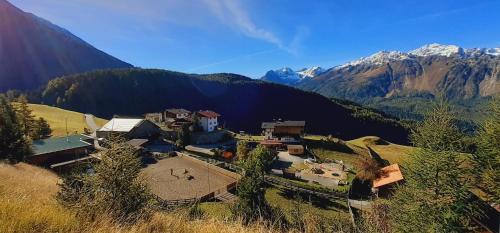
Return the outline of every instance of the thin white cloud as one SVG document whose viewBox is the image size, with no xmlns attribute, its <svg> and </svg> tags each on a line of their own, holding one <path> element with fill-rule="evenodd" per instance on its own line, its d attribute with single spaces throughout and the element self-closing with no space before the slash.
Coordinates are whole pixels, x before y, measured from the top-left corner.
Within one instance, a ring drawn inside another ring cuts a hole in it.
<svg viewBox="0 0 500 233">
<path fill-rule="evenodd" d="M 259 55 L 268 54 L 276 51 L 279 49 L 272 49 L 270 50 L 266 50 L 260 51 L 253 53 L 247 54 L 226 59 L 219 61 L 214 62 L 207 64 L 202 65 L 189 69 L 188 68 L 188 72 L 193 72 L 220 65 L 229 63 L 243 59 L 253 58 L 254 57 Z"/>
<path fill-rule="evenodd" d="M 249 37 L 262 40 L 273 44 L 279 48 L 292 54 L 296 54 L 299 43 L 305 36 L 305 30 L 301 29 L 296 34 L 289 45 L 287 45 L 277 36 L 271 31 L 261 27 L 257 26 L 250 16 L 245 7 L 241 5 L 239 1 L 235 0 L 204 0 L 204 1 L 208 8 L 222 23 L 239 32 Z"/>
<path fill-rule="evenodd" d="M 230 0 L 204 0 L 205 4 L 208 6 L 209 10 L 219 18 L 221 22 L 237 30 L 250 37 L 261 39 L 274 44 L 281 48 L 284 48 L 282 41 L 276 36 L 271 32 L 262 28 L 257 27 L 248 14 L 246 10 L 240 5 L 238 1 Z"/>
</svg>

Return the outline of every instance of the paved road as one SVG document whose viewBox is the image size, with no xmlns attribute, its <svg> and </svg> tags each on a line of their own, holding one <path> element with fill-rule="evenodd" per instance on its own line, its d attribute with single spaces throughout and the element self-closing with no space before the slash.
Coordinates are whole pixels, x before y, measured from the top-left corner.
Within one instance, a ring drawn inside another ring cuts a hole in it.
<svg viewBox="0 0 500 233">
<path fill-rule="evenodd" d="M 85 120 L 87 125 L 92 132 L 96 132 L 99 128 L 95 122 L 94 120 L 94 116 L 91 114 L 84 114 Z"/>
</svg>

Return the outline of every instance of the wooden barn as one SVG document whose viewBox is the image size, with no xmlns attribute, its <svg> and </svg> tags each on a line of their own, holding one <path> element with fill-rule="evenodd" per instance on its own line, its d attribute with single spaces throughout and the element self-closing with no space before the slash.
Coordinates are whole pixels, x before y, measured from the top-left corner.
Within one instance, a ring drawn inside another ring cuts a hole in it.
<svg viewBox="0 0 500 233">
<path fill-rule="evenodd" d="M 121 118 L 113 118 L 100 129 L 96 133 L 97 138 L 108 138 L 112 136 L 120 136 L 129 139 L 151 139 L 156 138 L 161 135 L 161 129 L 157 125 L 152 122 L 148 120 L 143 119 Z"/>
<path fill-rule="evenodd" d="M 262 124 L 263 134 L 266 140 L 276 140 L 284 142 L 291 141 L 298 141 L 303 135 L 305 131 L 305 121 L 278 121 L 274 122 L 263 122 Z"/>
<path fill-rule="evenodd" d="M 83 135 L 71 135 L 71 136 L 48 138 L 50 139 L 37 140 L 33 141 L 32 148 L 33 154 L 27 157 L 27 161 L 30 163 L 42 166 L 49 166 L 55 164 L 69 161 L 81 158 L 87 156 L 94 148 L 93 143 L 93 139 L 87 136 Z"/>
</svg>

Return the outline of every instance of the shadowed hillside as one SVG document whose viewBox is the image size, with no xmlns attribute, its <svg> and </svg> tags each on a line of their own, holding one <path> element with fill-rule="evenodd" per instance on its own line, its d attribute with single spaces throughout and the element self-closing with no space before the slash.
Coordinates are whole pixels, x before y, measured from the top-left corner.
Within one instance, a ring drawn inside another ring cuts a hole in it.
<svg viewBox="0 0 500 233">
<path fill-rule="evenodd" d="M 293 88 L 250 79 L 239 75 L 229 74 L 195 75 L 159 70 L 126 69 L 118 70 L 98 71 L 58 78 L 49 82 L 42 95 L 42 100 L 45 104 L 52 105 L 79 112 L 88 112 L 104 118 L 111 118 L 114 114 L 125 115 L 140 115 L 147 112 L 161 111 L 166 108 L 181 107 L 191 110 L 210 109 L 222 114 L 222 124 L 233 130 L 243 130 L 251 132 L 260 132 L 260 126 L 261 122 L 280 118 L 290 120 L 307 120 L 306 131 L 310 133 L 329 134 L 349 139 L 369 134 L 379 136 L 398 143 L 407 143 L 407 131 L 395 119 L 390 119 L 385 116 L 376 117 L 358 116 L 357 112 L 360 107 L 349 108 L 334 102 L 318 94 L 306 92 Z"/>
<path fill-rule="evenodd" d="M 132 66 L 99 50 L 72 34 L 68 31 L 32 14 L 24 12 L 11 4 L 5 0 L 0 0 L 0 92 L 10 89 L 34 89 L 44 84 L 50 79 L 58 76 L 106 68 L 124 68 Z"/>
</svg>

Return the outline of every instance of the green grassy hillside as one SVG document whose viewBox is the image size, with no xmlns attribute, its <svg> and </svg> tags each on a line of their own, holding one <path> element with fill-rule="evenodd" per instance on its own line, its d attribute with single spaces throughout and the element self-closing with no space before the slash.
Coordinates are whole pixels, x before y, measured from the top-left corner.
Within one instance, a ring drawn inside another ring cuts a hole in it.
<svg viewBox="0 0 500 233">
<path fill-rule="evenodd" d="M 69 134 L 78 133 L 83 133 L 83 128 L 88 127 L 85 122 L 84 115 L 81 113 L 50 106 L 37 104 L 29 104 L 29 106 L 36 118 L 41 117 L 47 120 L 51 127 L 53 131 L 52 136 L 61 136 L 66 135 L 66 122 L 67 124 L 67 130 Z M 99 118 L 94 118 L 98 126 L 103 126 L 106 122 L 106 120 Z"/>
</svg>

